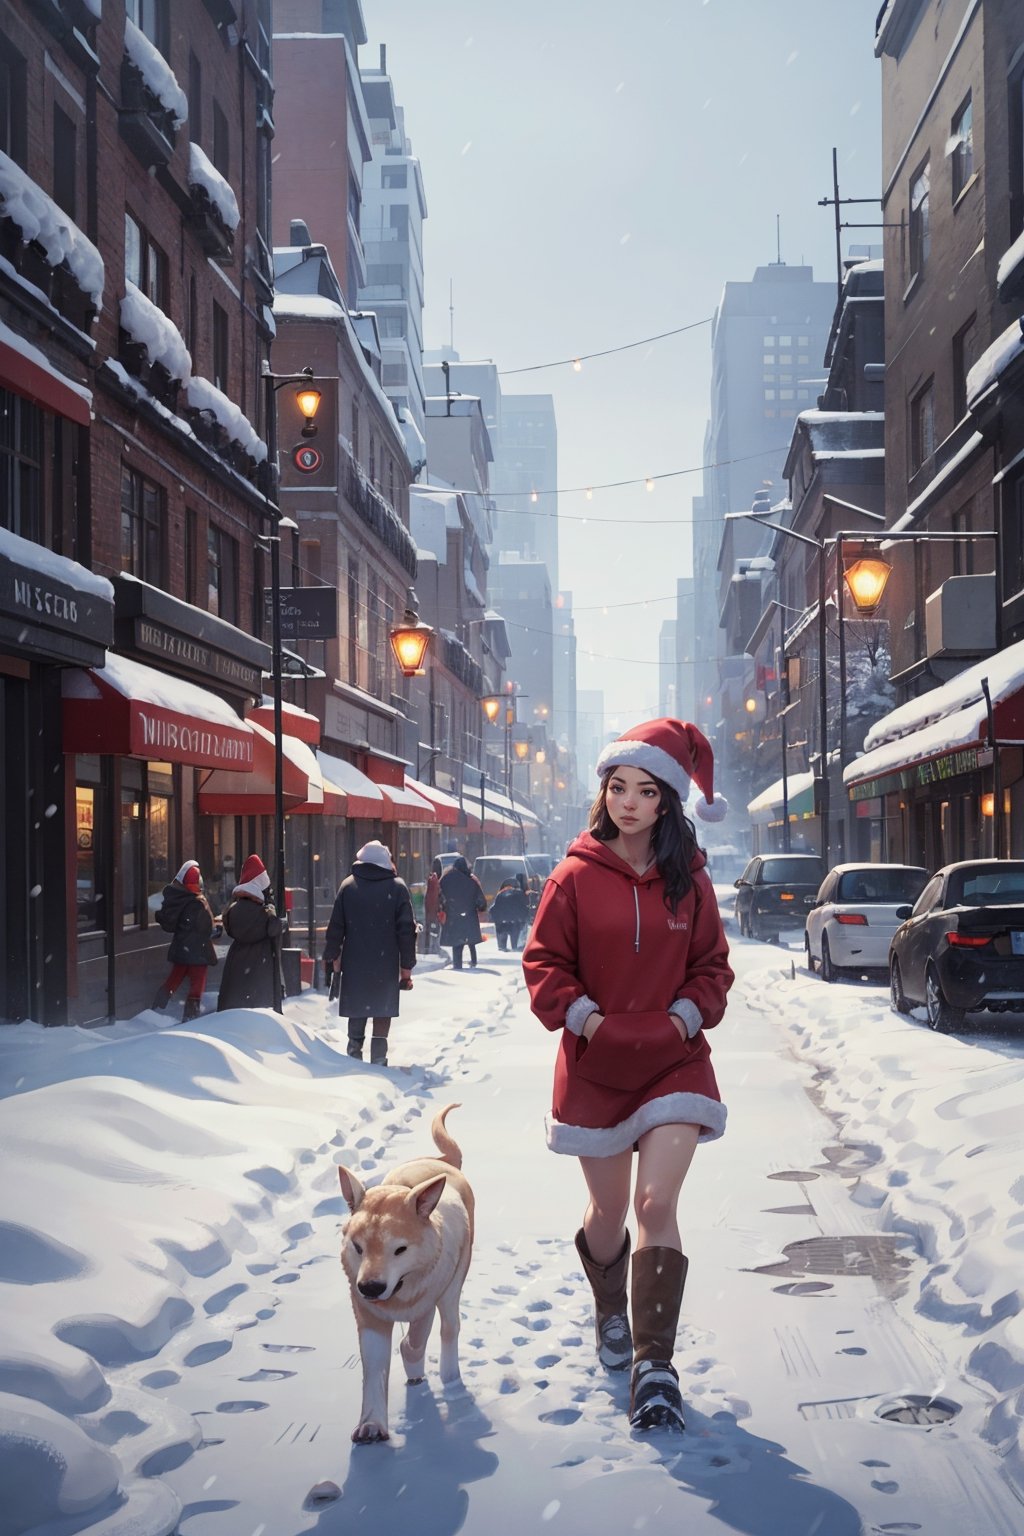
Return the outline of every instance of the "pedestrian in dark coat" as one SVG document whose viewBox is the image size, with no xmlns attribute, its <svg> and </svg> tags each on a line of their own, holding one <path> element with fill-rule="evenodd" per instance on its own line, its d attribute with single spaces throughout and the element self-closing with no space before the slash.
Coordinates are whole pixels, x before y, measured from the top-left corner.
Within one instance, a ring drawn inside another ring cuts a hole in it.
<svg viewBox="0 0 1024 1536">
<path fill-rule="evenodd" d="M 270 879 L 262 860 L 255 853 L 244 862 L 239 883 L 234 887 L 231 900 L 223 915 L 224 930 L 232 941 L 226 960 L 217 1005 L 219 1010 L 244 1007 L 280 1008 L 283 995 L 280 956 L 280 941 L 283 925 L 270 898 Z"/>
<path fill-rule="evenodd" d="M 189 978 L 189 989 L 183 1009 L 182 1021 L 187 1022 L 199 1016 L 205 987 L 207 967 L 218 960 L 213 945 L 214 917 L 202 890 L 202 879 L 198 862 L 188 859 L 181 867 L 173 881 L 164 888 L 162 904 L 157 914 L 158 924 L 173 935 L 166 956 L 172 968 L 153 999 L 152 1008 L 163 1011 L 185 979 Z"/>
<path fill-rule="evenodd" d="M 470 953 L 470 965 L 475 967 L 477 963 L 476 947 L 481 941 L 479 914 L 487 911 L 487 903 L 480 883 L 471 873 L 465 857 L 459 856 L 440 881 L 441 908 L 445 915 L 442 938 L 442 943 L 453 950 L 453 969 L 462 969 L 463 949 L 468 945 Z"/>
<path fill-rule="evenodd" d="M 530 915 L 526 896 L 520 884 L 512 880 L 508 880 L 503 883 L 491 905 L 491 916 L 494 922 L 499 949 L 503 951 L 519 948 L 522 931 L 529 923 Z"/>
<path fill-rule="evenodd" d="M 324 963 L 340 971 L 339 1015 L 348 1019 L 348 1055 L 362 1059 L 367 1019 L 372 1016 L 371 1063 L 387 1066 L 387 1044 L 391 1018 L 399 1013 L 399 991 L 412 989 L 411 973 L 416 961 L 416 925 L 408 888 L 395 872 L 389 849 L 374 839 L 358 851 L 351 873 L 339 888 L 326 933 Z"/>
</svg>

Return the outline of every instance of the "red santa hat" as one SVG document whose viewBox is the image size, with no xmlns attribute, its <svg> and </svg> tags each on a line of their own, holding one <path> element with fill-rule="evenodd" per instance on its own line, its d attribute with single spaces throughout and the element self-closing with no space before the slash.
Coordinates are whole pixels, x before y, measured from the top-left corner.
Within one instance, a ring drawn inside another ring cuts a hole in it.
<svg viewBox="0 0 1024 1536">
<path fill-rule="evenodd" d="M 248 857 L 242 867 L 239 880 L 239 885 L 246 885 L 253 884 L 261 891 L 268 889 L 271 882 L 264 863 L 258 855 L 254 854 Z"/>
<path fill-rule="evenodd" d="M 182 885 L 189 890 L 197 892 L 201 889 L 201 873 L 197 863 L 193 862 L 184 868 L 181 878 Z"/>
<path fill-rule="evenodd" d="M 711 745 L 701 731 L 691 723 L 669 718 L 663 718 L 636 725 L 602 750 L 597 763 L 597 774 L 603 778 L 616 766 L 627 766 L 647 772 L 676 791 L 684 803 L 694 780 L 702 793 L 695 807 L 697 816 L 706 821 L 719 821 L 727 814 L 728 804 L 724 797 L 714 792 L 713 782 L 714 762 Z"/>
</svg>

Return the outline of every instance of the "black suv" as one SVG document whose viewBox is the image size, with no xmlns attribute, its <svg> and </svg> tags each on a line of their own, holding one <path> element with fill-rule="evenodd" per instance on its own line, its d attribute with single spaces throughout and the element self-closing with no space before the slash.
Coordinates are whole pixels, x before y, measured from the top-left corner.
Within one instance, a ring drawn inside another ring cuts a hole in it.
<svg viewBox="0 0 1024 1536">
<path fill-rule="evenodd" d="M 823 863 L 816 854 L 763 854 L 751 859 L 741 877 L 734 882 L 736 888 L 735 915 L 741 936 L 777 942 L 782 928 L 803 929 L 807 911 L 814 902 L 825 875 Z"/>
</svg>

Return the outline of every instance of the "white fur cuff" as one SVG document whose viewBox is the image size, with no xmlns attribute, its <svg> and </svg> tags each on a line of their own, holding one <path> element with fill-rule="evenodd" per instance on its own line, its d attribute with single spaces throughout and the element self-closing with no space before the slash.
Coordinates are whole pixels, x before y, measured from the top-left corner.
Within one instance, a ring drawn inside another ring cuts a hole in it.
<svg viewBox="0 0 1024 1536">
<path fill-rule="evenodd" d="M 675 1093 L 654 1098 L 643 1103 L 637 1111 L 619 1124 L 608 1128 L 594 1128 L 565 1124 L 548 1115 L 545 1120 L 547 1145 L 554 1152 L 574 1156 L 612 1156 L 629 1148 L 646 1132 L 661 1124 L 696 1124 L 702 1127 L 699 1138 L 700 1142 L 716 1140 L 724 1134 L 727 1116 L 725 1105 L 702 1094 Z"/>
<path fill-rule="evenodd" d="M 592 1013 L 600 1012 L 598 1005 L 585 995 L 576 999 L 568 1008 L 565 1020 L 565 1028 L 575 1035 L 581 1036 L 587 1019 Z"/>
<path fill-rule="evenodd" d="M 688 1038 L 692 1039 L 703 1026 L 703 1018 L 698 1008 L 691 998 L 682 998 L 676 1000 L 669 1008 L 669 1013 L 681 1019 L 686 1028 Z"/>
</svg>

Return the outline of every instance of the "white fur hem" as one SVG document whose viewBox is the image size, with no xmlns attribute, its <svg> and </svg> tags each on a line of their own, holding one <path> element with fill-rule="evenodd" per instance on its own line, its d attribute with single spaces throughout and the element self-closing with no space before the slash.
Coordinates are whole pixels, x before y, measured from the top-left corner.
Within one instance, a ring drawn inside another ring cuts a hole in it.
<svg viewBox="0 0 1024 1536">
<path fill-rule="evenodd" d="M 597 1003 L 584 994 L 575 1000 L 568 1009 L 565 1020 L 565 1026 L 573 1035 L 581 1036 L 587 1019 L 592 1013 L 600 1011 Z"/>
<path fill-rule="evenodd" d="M 681 1019 L 686 1027 L 688 1038 L 692 1039 L 703 1026 L 703 1018 L 697 1006 L 691 998 L 681 998 L 672 1003 L 669 1009 L 669 1013 Z"/>
<path fill-rule="evenodd" d="M 629 766 L 648 772 L 674 789 L 684 804 L 690 791 L 691 780 L 676 759 L 659 747 L 651 743 L 629 739 L 612 742 L 602 750 L 597 763 L 597 775 L 603 778 L 614 766 Z"/>
<path fill-rule="evenodd" d="M 643 1135 L 660 1124 L 696 1124 L 702 1126 L 699 1141 L 717 1140 L 724 1134 L 727 1116 L 726 1106 L 699 1093 L 673 1093 L 649 1100 L 625 1120 L 612 1127 L 594 1128 L 565 1124 L 548 1115 L 545 1120 L 547 1145 L 553 1152 L 574 1156 L 612 1156 L 631 1147 Z"/>
</svg>

